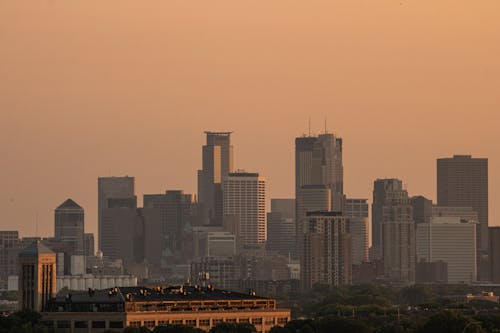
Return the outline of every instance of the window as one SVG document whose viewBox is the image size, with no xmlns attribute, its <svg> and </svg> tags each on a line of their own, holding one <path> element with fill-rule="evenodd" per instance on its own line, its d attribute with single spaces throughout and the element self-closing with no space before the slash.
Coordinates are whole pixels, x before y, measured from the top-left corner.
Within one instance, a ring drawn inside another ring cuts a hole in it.
<svg viewBox="0 0 500 333">
<path fill-rule="evenodd" d="M 186 323 L 184 323 L 188 326 L 196 326 L 196 319 L 192 320 L 186 320 Z"/>
<path fill-rule="evenodd" d="M 268 325 L 274 325 L 275 323 L 275 322 L 274 318 L 265 318 L 265 324 Z"/>
<path fill-rule="evenodd" d="M 158 323 L 159 327 L 161 325 L 168 325 L 169 323 L 169 321 L 167 320 L 159 320 Z"/>
<path fill-rule="evenodd" d="M 131 321 L 130 323 L 129 321 L 129 326 L 132 327 L 138 328 L 141 327 L 141 322 L 139 321 Z"/>
<path fill-rule="evenodd" d="M 144 326 L 150 329 L 154 328 L 155 326 L 155 322 L 153 319 L 152 321 L 150 320 L 148 321 L 144 321 Z"/>
<path fill-rule="evenodd" d="M 105 328 L 106 324 L 105 326 L 105 321 L 93 321 L 92 324 L 92 328 Z"/>
<path fill-rule="evenodd" d="M 210 320 L 208 319 L 200 319 L 199 322 L 199 326 L 207 327 L 210 326 Z"/>
<path fill-rule="evenodd" d="M 286 318 L 278 318 L 278 325 L 284 325 L 288 322 L 288 318 L 284 317 Z"/>
<path fill-rule="evenodd" d="M 122 321 L 110 321 L 109 324 L 109 328 L 123 328 L 123 326 L 124 326 Z"/>
<path fill-rule="evenodd" d="M 57 328 L 71 328 L 71 321 L 67 320 L 60 320 L 62 321 L 57 321 Z"/>
<path fill-rule="evenodd" d="M 172 324 L 175 325 L 179 325 L 183 324 L 183 321 L 181 320 L 172 320 Z"/>
<path fill-rule="evenodd" d="M 74 327 L 77 328 L 88 328 L 88 322 L 86 321 L 75 321 L 74 323 Z"/>
<path fill-rule="evenodd" d="M 262 318 L 252 318 L 251 323 L 255 325 L 255 324 L 257 325 L 261 325 L 262 323 Z"/>
<path fill-rule="evenodd" d="M 239 321 L 241 323 L 250 323 L 250 322 L 249 318 L 240 318 Z"/>
</svg>

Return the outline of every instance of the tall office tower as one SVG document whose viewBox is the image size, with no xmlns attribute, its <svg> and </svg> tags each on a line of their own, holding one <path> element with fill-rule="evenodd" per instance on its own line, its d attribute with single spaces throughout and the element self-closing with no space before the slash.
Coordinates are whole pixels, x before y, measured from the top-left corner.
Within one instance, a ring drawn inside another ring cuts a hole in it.
<svg viewBox="0 0 500 333">
<path fill-rule="evenodd" d="M 471 284 L 475 282 L 477 273 L 476 254 L 476 228 L 477 222 L 472 220 L 465 220 L 458 217 L 431 217 L 429 223 L 419 223 L 417 226 L 417 234 L 416 239 L 417 247 L 417 258 L 418 262 L 424 261 L 429 263 L 442 261 L 447 263 L 448 283 L 453 284 Z"/>
<path fill-rule="evenodd" d="M 266 212 L 266 180 L 257 173 L 235 172 L 224 178 L 223 185 L 223 209 L 224 215 L 233 215 L 238 216 L 239 224 L 239 235 L 236 235 L 243 245 L 254 245 L 265 244 L 267 237 Z"/>
<path fill-rule="evenodd" d="M 351 258 L 351 248 L 348 222 L 348 218 L 337 212 L 308 212 L 307 217 L 303 220 L 304 224 L 304 233 L 302 234 L 301 265 L 301 281 L 303 289 L 307 290 L 313 287 L 317 283 L 327 284 L 333 286 L 339 286 L 350 285 L 352 277 L 351 270 L 352 265 Z"/>
<path fill-rule="evenodd" d="M 103 228 L 102 213 L 104 209 L 109 208 L 109 199 L 126 199 L 135 198 L 134 182 L 135 183 L 134 177 L 124 176 L 126 177 L 99 177 L 98 180 L 98 248 L 102 251 L 102 240 Z"/>
<path fill-rule="evenodd" d="M 210 132 L 206 131 L 206 144 L 202 149 L 202 169 L 198 171 L 198 200 L 205 220 L 205 224 L 218 225 L 222 225 L 223 198 L 222 191 L 222 182 L 225 177 L 233 171 L 233 147 L 230 142 L 230 136 L 232 132 Z"/>
<path fill-rule="evenodd" d="M 490 279 L 492 283 L 496 284 L 500 283 L 500 227 L 489 227 L 489 250 L 490 274 Z"/>
<path fill-rule="evenodd" d="M 106 207 L 100 211 L 100 249 L 107 258 L 114 259 L 121 259 L 126 263 L 134 260 L 134 235 L 143 230 L 140 226 L 140 221 L 136 221 L 137 217 L 137 200 L 134 196 L 130 198 L 110 198 L 107 200 Z"/>
<path fill-rule="evenodd" d="M 71 199 L 68 199 L 55 209 L 55 241 L 64 244 L 69 251 L 65 254 L 69 256 L 74 255 L 85 255 L 84 217 L 84 212 L 83 208 Z"/>
<path fill-rule="evenodd" d="M 144 209 L 156 208 L 160 209 L 162 224 L 162 234 L 165 240 L 165 244 L 171 251 L 182 250 L 183 246 L 183 240 L 185 233 L 190 231 L 196 217 L 196 197 L 191 194 L 185 194 L 180 190 L 169 190 L 164 194 L 160 194 L 144 195 L 143 199 Z"/>
<path fill-rule="evenodd" d="M 479 219 L 479 224 L 477 232 L 477 241 L 478 253 L 485 254 L 488 250 L 488 159 L 484 158 L 473 158 L 468 155 L 456 155 L 451 158 L 442 158 L 437 160 L 437 206 L 462 207 L 471 207 L 478 213 Z"/>
<path fill-rule="evenodd" d="M 391 179 L 380 180 L 375 180 L 374 196 L 374 200 L 372 208 L 373 214 L 373 218 L 380 218 L 380 212 L 382 220 L 374 220 L 373 233 L 376 227 L 380 233 L 381 239 L 382 257 L 384 265 L 384 275 L 387 280 L 396 283 L 404 284 L 413 283 L 415 278 L 415 230 L 413 216 L 413 211 L 407 191 L 403 189 L 401 180 Z M 375 225 L 375 221 L 379 222 L 381 226 Z"/>
<path fill-rule="evenodd" d="M 56 296 L 56 254 L 49 249 L 38 240 L 21 251 L 18 259 L 19 263 L 18 278 L 18 306 L 20 310 L 30 309 L 39 312 L 44 312 L 48 300 Z"/>
<path fill-rule="evenodd" d="M 94 234 L 92 233 L 85 233 L 84 236 L 85 247 L 84 245 L 85 252 L 85 256 L 94 256 L 95 254 L 95 243 Z"/>
<path fill-rule="evenodd" d="M 352 264 L 358 265 L 364 262 L 368 262 L 369 238 L 368 204 L 367 199 L 346 199 L 345 206 L 345 216 L 349 218 L 349 231 L 351 236 L 352 254 Z"/>
<path fill-rule="evenodd" d="M 382 259 L 382 232 L 383 212 L 383 208 L 386 203 L 391 201 L 393 196 L 403 193 L 403 185 L 401 180 L 395 179 L 378 179 L 374 181 L 374 185 L 372 207 L 372 252 L 375 256 L 375 259 Z"/>
<path fill-rule="evenodd" d="M 413 208 L 413 213 L 415 224 L 417 225 L 420 223 L 429 223 L 432 213 L 433 204 L 432 200 L 428 199 L 423 196 L 415 196 L 411 198 L 411 204 Z"/>
<path fill-rule="evenodd" d="M 19 235 L 18 231 L 0 231 L 0 290 L 7 290 L 8 284 L 8 277 L 17 274 L 17 259 L 19 251 L 20 243 Z"/>
<path fill-rule="evenodd" d="M 280 254 L 288 256 L 289 255 L 296 256 L 295 211 L 295 199 L 271 199 L 271 212 L 267 214 L 267 239 L 266 248 L 269 250 L 278 252 Z"/>
<path fill-rule="evenodd" d="M 301 202 L 303 187 L 310 185 L 323 185 L 330 189 L 330 207 L 332 211 L 343 211 L 344 194 L 343 193 L 343 175 L 342 152 L 342 139 L 330 133 L 326 133 L 315 137 L 299 137 L 295 139 L 295 189 L 296 205 L 297 239 L 300 239 L 301 221 L 305 216 L 305 212 L 309 209 Z"/>
</svg>

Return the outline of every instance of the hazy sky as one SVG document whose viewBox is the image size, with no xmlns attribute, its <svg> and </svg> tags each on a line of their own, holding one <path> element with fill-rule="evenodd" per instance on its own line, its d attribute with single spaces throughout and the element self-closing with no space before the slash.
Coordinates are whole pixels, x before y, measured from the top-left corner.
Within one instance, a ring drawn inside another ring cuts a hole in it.
<svg viewBox="0 0 500 333">
<path fill-rule="evenodd" d="M 234 130 L 235 167 L 259 172 L 268 179 L 271 197 L 292 197 L 294 186 L 294 137 L 307 132 L 307 119 L 311 115 L 313 131 L 321 130 L 326 115 L 329 129 L 344 138 L 345 191 L 349 196 L 370 197 L 374 178 L 402 177 L 411 195 L 422 194 L 435 199 L 436 158 L 467 153 L 490 160 L 490 224 L 500 224 L 500 140 L 497 135 L 500 123 L 500 0 L 421 0 L 322 0 L 223 0 L 197 1 L 175 0 L 148 1 L 56 0 L 48 1 L 0 0 L 0 229 L 19 229 L 23 236 L 35 235 L 35 217 L 38 212 L 39 235 L 53 235 L 53 209 L 70 196 L 85 208 L 87 231 L 97 231 L 97 176 L 135 175 L 137 194 L 162 192 L 167 189 L 182 189 L 190 193 L 196 192 L 196 171 L 200 166 L 204 130 Z"/>
</svg>

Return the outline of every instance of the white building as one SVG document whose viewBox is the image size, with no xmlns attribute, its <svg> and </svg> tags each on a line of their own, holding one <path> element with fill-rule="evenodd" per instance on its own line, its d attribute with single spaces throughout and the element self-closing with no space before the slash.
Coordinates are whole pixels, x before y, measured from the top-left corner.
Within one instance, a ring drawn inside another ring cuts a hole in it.
<svg viewBox="0 0 500 333">
<path fill-rule="evenodd" d="M 477 274 L 476 255 L 476 229 L 477 221 L 464 219 L 459 217 L 441 216 L 433 216 L 429 223 L 422 223 L 417 226 L 416 244 L 417 250 L 417 262 L 424 260 L 428 262 L 443 261 L 448 263 L 448 283 L 453 284 L 471 284 L 476 281 Z"/>
<path fill-rule="evenodd" d="M 256 245 L 265 243 L 267 236 L 266 209 L 266 180 L 257 173 L 235 172 L 237 173 L 231 173 L 223 180 L 223 212 L 225 216 L 229 215 L 238 216 L 239 222 L 239 235 L 236 235 L 243 245 Z"/>
</svg>

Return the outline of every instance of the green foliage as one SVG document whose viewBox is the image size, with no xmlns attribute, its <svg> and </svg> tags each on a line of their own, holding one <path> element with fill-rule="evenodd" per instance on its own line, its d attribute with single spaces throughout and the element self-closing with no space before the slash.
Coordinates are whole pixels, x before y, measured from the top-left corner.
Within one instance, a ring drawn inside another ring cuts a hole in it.
<svg viewBox="0 0 500 333">
<path fill-rule="evenodd" d="M 148 328 L 144 327 L 138 327 L 140 328 L 132 327 L 126 327 L 123 331 L 123 333 L 149 333 L 151 332 Z"/>
<path fill-rule="evenodd" d="M 200 329 L 185 325 L 162 325 L 154 328 L 153 333 L 203 333 L 204 331 Z"/>
<path fill-rule="evenodd" d="M 451 333 L 483 333 L 485 332 L 481 327 L 480 323 L 473 321 L 469 318 L 456 311 L 443 311 L 438 314 L 431 317 L 429 319 L 423 326 L 419 328 L 418 333 L 440 333 L 444 332 Z"/>
</svg>

